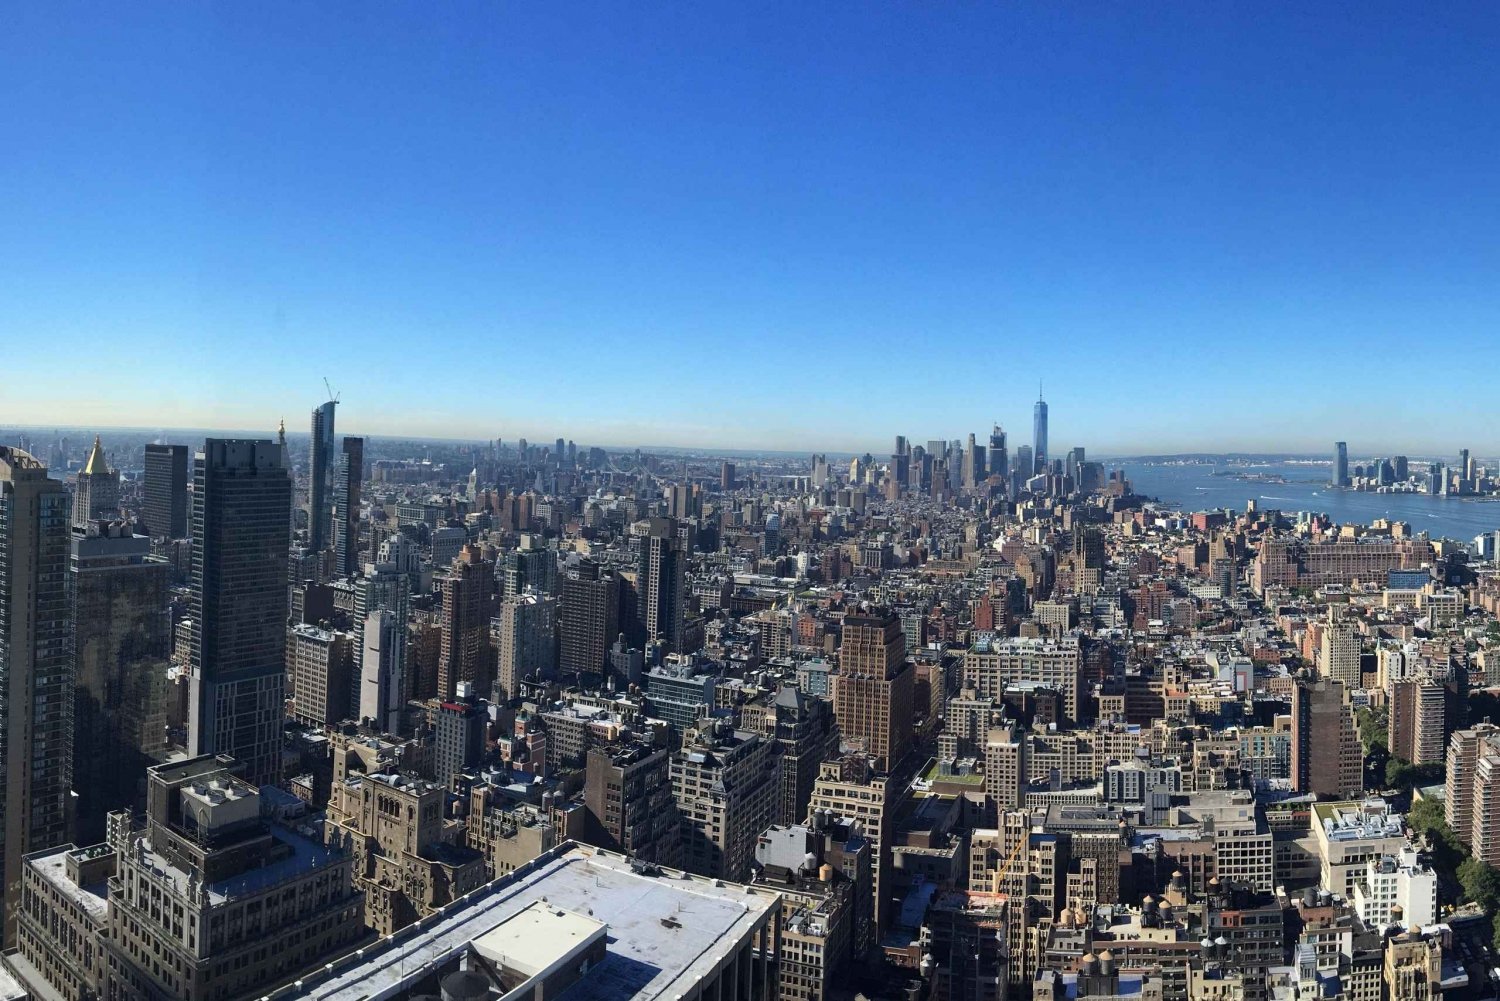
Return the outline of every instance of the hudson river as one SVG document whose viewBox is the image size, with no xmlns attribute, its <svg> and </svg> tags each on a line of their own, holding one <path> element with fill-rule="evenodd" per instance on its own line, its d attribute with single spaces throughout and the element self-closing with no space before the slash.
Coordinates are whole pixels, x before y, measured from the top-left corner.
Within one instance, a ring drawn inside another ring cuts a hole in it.
<svg viewBox="0 0 1500 1001">
<path fill-rule="evenodd" d="M 1468 542 L 1481 533 L 1500 530 L 1500 501 L 1430 496 L 1426 494 L 1384 494 L 1328 489 L 1329 464 L 1275 463 L 1263 465 L 1172 465 L 1113 460 L 1105 462 L 1108 469 L 1123 468 L 1138 494 L 1153 497 L 1186 511 L 1225 508 L 1244 511 L 1247 501 L 1254 498 L 1262 509 L 1273 508 L 1289 513 L 1304 511 L 1325 513 L 1340 523 L 1366 524 L 1383 517 L 1406 522 L 1416 531 Z M 1286 483 L 1265 483 L 1214 475 L 1215 471 L 1248 474 L 1258 473 L 1285 478 Z"/>
</svg>

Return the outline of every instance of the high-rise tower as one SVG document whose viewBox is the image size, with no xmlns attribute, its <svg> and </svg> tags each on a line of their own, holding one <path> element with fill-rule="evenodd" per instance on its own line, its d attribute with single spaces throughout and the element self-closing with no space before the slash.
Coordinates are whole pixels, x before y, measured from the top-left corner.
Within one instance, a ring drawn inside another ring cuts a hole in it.
<svg viewBox="0 0 1500 1001">
<path fill-rule="evenodd" d="M 1048 449 L 1048 408 L 1046 402 L 1042 399 L 1039 386 L 1039 397 L 1034 406 L 1034 440 L 1033 453 L 1034 469 L 1028 471 L 1028 475 L 1045 470 L 1050 457 Z"/>
<path fill-rule="evenodd" d="M 3 920 L 5 950 L 14 947 L 24 855 L 68 842 L 69 795 L 72 783 L 73 681 L 66 579 L 69 555 L 70 498 L 63 484 L 48 477 L 47 468 L 27 452 L 0 444 L 0 696 L 0 817 L 4 823 L 0 844 L 0 871 L 4 871 Z"/>
<path fill-rule="evenodd" d="M 144 503 L 143 509 L 146 531 L 153 539 L 177 539 L 187 537 L 188 531 L 188 448 L 184 445 L 148 444 L 145 448 Z"/>
<path fill-rule="evenodd" d="M 166 752 L 166 688 L 172 631 L 169 603 L 172 567 L 164 560 L 150 556 L 150 540 L 118 522 L 98 521 L 73 529 L 68 583 L 72 614 L 72 646 L 74 666 L 74 770 L 77 798 L 77 837 L 82 845 L 104 841 L 106 813 L 137 807 L 137 788 L 146 769 L 162 760 Z"/>
<path fill-rule="evenodd" d="M 1343 441 L 1335 442 L 1334 465 L 1332 480 L 1332 485 L 1338 487 L 1346 487 L 1350 485 L 1351 481 L 1349 476 L 1347 443 Z"/>
<path fill-rule="evenodd" d="M 255 785 L 274 783 L 279 778 L 288 608 L 287 575 L 292 484 L 283 447 L 270 440 L 207 439 L 194 464 L 193 545 L 190 606 L 193 619 L 188 743 L 190 754 L 229 754 L 246 765 L 245 779 Z"/>
<path fill-rule="evenodd" d="M 331 399 L 314 409 L 311 416 L 308 503 L 309 548 L 313 551 L 321 551 L 330 539 L 335 413 L 337 401 Z"/>
<path fill-rule="evenodd" d="M 335 556 L 334 573 L 340 577 L 351 577 L 359 572 L 359 528 L 364 438 L 345 436 L 342 441 L 342 449 L 333 478 L 332 517 L 332 539 Z"/>
<path fill-rule="evenodd" d="M 119 517 L 119 472 L 108 467 L 100 438 L 96 436 L 84 468 L 78 475 L 73 508 L 73 524 L 85 525 L 96 519 L 112 520 Z"/>
<path fill-rule="evenodd" d="M 1010 470 L 1006 434 L 1003 428 L 997 424 L 993 428 L 990 438 L 988 460 L 990 473 L 999 475 L 1003 482 L 1009 479 Z"/>
</svg>

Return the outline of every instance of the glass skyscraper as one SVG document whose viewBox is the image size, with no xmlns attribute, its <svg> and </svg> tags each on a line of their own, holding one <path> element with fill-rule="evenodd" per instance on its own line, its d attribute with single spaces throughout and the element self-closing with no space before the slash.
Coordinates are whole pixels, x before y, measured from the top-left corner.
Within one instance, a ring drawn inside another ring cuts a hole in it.
<svg viewBox="0 0 1500 1001">
<path fill-rule="evenodd" d="M 1045 471 L 1051 455 L 1048 450 L 1048 408 L 1046 403 L 1041 397 L 1039 392 L 1039 397 L 1034 407 L 1034 418 L 1033 471 Z"/>
<path fill-rule="evenodd" d="M 309 549 L 315 552 L 321 551 L 327 544 L 330 538 L 335 415 L 336 401 L 330 400 L 313 409 L 311 417 L 308 506 Z"/>
<path fill-rule="evenodd" d="M 273 784 L 279 777 L 288 605 L 287 578 L 292 484 L 282 446 L 270 440 L 207 439 L 195 460 L 191 594 L 192 635 L 189 752 L 230 754 L 245 764 L 245 779 L 255 785 Z"/>
</svg>

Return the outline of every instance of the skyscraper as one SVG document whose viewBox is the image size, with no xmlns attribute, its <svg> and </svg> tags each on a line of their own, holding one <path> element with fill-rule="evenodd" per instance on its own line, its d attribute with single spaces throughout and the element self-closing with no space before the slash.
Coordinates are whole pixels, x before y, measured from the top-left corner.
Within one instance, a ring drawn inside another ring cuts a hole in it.
<svg viewBox="0 0 1500 1001">
<path fill-rule="evenodd" d="M 1048 408 L 1046 403 L 1041 397 L 1039 387 L 1039 397 L 1034 407 L 1034 449 L 1033 456 L 1035 465 L 1028 472 L 1028 476 L 1035 472 L 1044 470 L 1050 457 L 1048 449 Z"/>
<path fill-rule="evenodd" d="M 610 647 L 617 637 L 621 596 L 620 579 L 613 570 L 587 559 L 567 571 L 563 579 L 559 628 L 560 636 L 560 672 L 567 676 L 602 671 L 606 665 Z"/>
<path fill-rule="evenodd" d="M 145 448 L 144 495 L 144 518 L 147 533 L 154 539 L 180 539 L 188 536 L 188 449 L 186 445 L 148 444 Z"/>
<path fill-rule="evenodd" d="M 333 478 L 332 517 L 332 533 L 335 558 L 334 572 L 337 577 L 351 577 L 359 572 L 359 529 L 364 438 L 347 436 L 342 439 L 342 449 Z"/>
<path fill-rule="evenodd" d="M 73 530 L 68 583 L 72 607 L 72 642 L 75 684 L 74 715 L 74 787 L 77 793 L 77 841 L 82 845 L 104 841 L 106 813 L 136 806 L 137 788 L 146 768 L 159 763 L 166 752 L 166 685 L 171 643 L 169 600 L 172 568 L 167 561 L 150 556 L 150 541 L 121 524 L 100 521 Z"/>
<path fill-rule="evenodd" d="M 495 585 L 492 561 L 483 560 L 477 546 L 465 545 L 449 571 L 437 581 L 442 600 L 441 619 L 442 636 L 438 669 L 438 696 L 443 699 L 454 698 L 459 681 L 474 684 L 479 691 L 488 691 L 491 683 L 487 608 Z"/>
<path fill-rule="evenodd" d="M 330 528 L 335 416 L 336 401 L 330 400 L 315 408 L 311 414 L 308 509 L 309 549 L 315 552 L 322 550 L 328 541 Z"/>
<path fill-rule="evenodd" d="M 841 639 L 838 672 L 833 681 L 834 713 L 843 738 L 871 754 L 878 770 L 893 770 L 902 760 L 913 742 L 914 668 L 906 659 L 905 641 L 899 619 L 892 613 L 884 612 L 845 616 Z"/>
<path fill-rule="evenodd" d="M 685 569 L 686 557 L 676 531 L 676 523 L 669 519 L 653 520 L 650 536 L 643 540 L 640 582 L 641 598 L 639 611 L 646 641 L 661 640 L 667 652 L 683 652 L 683 633 L 685 610 Z"/>
<path fill-rule="evenodd" d="M 112 520 L 119 517 L 119 472 L 108 467 L 100 438 L 96 436 L 84 468 L 78 475 L 73 510 L 73 524 L 82 526 L 96 519 Z"/>
<path fill-rule="evenodd" d="M 270 440 L 207 439 L 194 461 L 193 546 L 190 609 L 193 622 L 188 742 L 191 754 L 229 754 L 245 764 L 245 779 L 255 785 L 273 783 L 279 778 L 285 668 L 289 526 L 292 486 L 283 447 Z"/>
<path fill-rule="evenodd" d="M 27 452 L 0 444 L 0 696 L 0 811 L 4 835 L 0 842 L 0 869 L 4 875 L 3 921 L 5 949 L 13 948 L 24 855 L 68 842 L 68 802 L 72 781 L 72 713 L 73 683 L 66 579 L 68 560 L 70 508 L 66 487 L 47 476 L 47 468 Z"/>
<path fill-rule="evenodd" d="M 1006 433 L 998 424 L 993 426 L 989 444 L 988 467 L 991 474 L 999 475 L 1003 482 L 1009 479 L 1010 468 L 1008 454 Z"/>
<path fill-rule="evenodd" d="M 1348 487 L 1351 482 L 1349 475 L 1347 443 L 1343 441 L 1335 442 L 1333 475 L 1331 481 L 1332 485 L 1338 487 Z"/>
</svg>

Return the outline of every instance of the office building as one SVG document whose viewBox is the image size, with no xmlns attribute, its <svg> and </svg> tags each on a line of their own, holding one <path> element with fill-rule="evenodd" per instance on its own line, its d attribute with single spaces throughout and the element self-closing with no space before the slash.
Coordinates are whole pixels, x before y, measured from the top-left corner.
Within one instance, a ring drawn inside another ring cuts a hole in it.
<svg viewBox="0 0 1500 1001">
<path fill-rule="evenodd" d="M 444 838 L 446 788 L 430 781 L 392 771 L 366 774 L 344 767 L 345 777 L 333 783 L 324 828 L 325 842 L 347 854 L 351 860 L 354 890 L 364 895 L 364 923 L 378 935 L 390 935 L 482 885 L 487 880 L 484 859 L 479 852 Z M 334 752 L 349 755 L 347 747 Z"/>
<path fill-rule="evenodd" d="M 497 652 L 496 701 L 505 701 L 520 694 L 519 681 L 539 679 L 552 680 L 557 674 L 557 602 L 555 598 L 530 591 L 507 599 L 501 603 L 499 614 L 493 624 L 495 648 Z"/>
<path fill-rule="evenodd" d="M 701 727 L 688 731 L 681 749 L 673 754 L 670 767 L 672 793 L 680 818 L 680 843 L 683 868 L 701 875 L 742 882 L 750 876 L 757 838 L 772 823 L 778 794 L 778 757 L 773 744 L 757 734 L 732 728 L 726 721 L 706 721 Z"/>
<path fill-rule="evenodd" d="M 234 775 L 235 761 L 209 755 L 152 767 L 147 774 L 147 813 L 140 827 L 125 812 L 111 816 L 108 842 L 119 867 L 110 885 L 104 997 L 196 1001 L 213 998 L 228 1001 L 258 997 L 353 948 L 364 935 L 363 898 L 352 886 L 350 859 L 340 848 L 322 845 L 288 826 L 270 821 L 259 790 Z"/>
<path fill-rule="evenodd" d="M 567 570 L 563 578 L 559 628 L 560 638 L 559 670 L 562 676 L 575 676 L 603 671 L 607 664 L 610 647 L 617 640 L 621 600 L 621 583 L 614 571 L 589 560 L 585 560 Z"/>
<path fill-rule="evenodd" d="M 1349 487 L 1351 483 L 1349 472 L 1347 443 L 1343 441 L 1337 441 L 1334 447 L 1333 472 L 1331 479 L 1331 485 L 1338 487 Z"/>
<path fill-rule="evenodd" d="M 839 669 L 833 680 L 833 702 L 835 716 L 844 741 L 874 756 L 876 769 L 892 770 L 904 759 L 913 742 L 914 687 L 915 671 L 906 657 L 905 640 L 898 617 L 889 612 L 845 616 L 839 652 Z"/>
<path fill-rule="evenodd" d="M 725 461 L 721 463 L 720 480 L 720 490 L 725 493 L 732 492 L 737 489 L 736 472 L 736 467 L 733 462 Z"/>
<path fill-rule="evenodd" d="M 653 522 L 650 533 L 642 542 L 642 559 L 639 578 L 640 602 L 638 612 L 645 640 L 662 642 L 665 652 L 684 652 L 685 600 L 685 577 L 687 554 L 678 535 L 676 521 L 669 519 L 658 519 Z"/>
<path fill-rule="evenodd" d="M 821 763 L 809 809 L 809 825 L 853 822 L 870 847 L 873 941 L 880 941 L 892 922 L 893 895 L 890 891 L 894 874 L 893 849 L 896 834 L 895 819 L 906 792 L 906 782 L 873 769 L 868 755 L 853 754 Z"/>
<path fill-rule="evenodd" d="M 1347 691 L 1361 688 L 1361 670 L 1360 665 L 1361 641 L 1353 626 L 1342 621 L 1330 621 L 1325 627 L 1322 637 L 1319 660 L 1320 676 L 1340 682 Z"/>
<path fill-rule="evenodd" d="M 359 703 L 355 718 L 388 733 L 397 733 L 400 729 L 400 713 L 405 701 L 405 676 L 406 623 L 387 609 L 375 609 L 364 619 L 361 634 L 357 692 Z"/>
<path fill-rule="evenodd" d="M 429 919 L 414 933 L 380 940 L 304 976 L 299 983 L 268 994 L 267 1001 L 363 1001 L 443 994 L 451 998 L 594 998 L 615 1001 L 767 1001 L 777 995 L 776 941 L 779 934 L 779 894 L 769 888 L 728 884 L 660 867 L 644 867 L 602 849 L 565 842 L 508 876 L 481 887 L 459 907 Z"/>
<path fill-rule="evenodd" d="M 870 943 L 872 896 L 869 843 L 859 834 L 857 823 L 836 820 L 820 813 L 807 825 L 777 825 L 767 829 L 757 840 L 754 881 L 782 893 L 782 933 L 780 945 L 780 1001 L 824 1001 L 834 995 L 836 980 L 843 975 L 847 963 L 865 955 Z"/>
<path fill-rule="evenodd" d="M 784 826 L 792 826 L 807 818 L 809 801 L 822 762 L 837 755 L 840 735 L 828 700 L 804 695 L 796 685 L 785 684 L 773 695 L 741 706 L 741 722 L 744 728 L 765 735 L 777 744 L 781 758 L 780 787 L 774 823 Z"/>
<path fill-rule="evenodd" d="M 189 529 L 188 492 L 189 458 L 187 445 L 149 444 L 145 446 L 144 493 L 143 517 L 147 534 L 154 539 L 179 539 L 187 537 Z"/>
<path fill-rule="evenodd" d="M 366 696 L 363 681 L 373 677 L 390 683 L 391 708 L 415 696 L 413 680 L 407 669 L 408 653 L 407 623 L 410 609 L 411 576 L 399 563 L 382 561 L 366 565 L 367 572 L 354 580 L 354 606 L 353 615 L 355 670 L 362 684 L 351 696 L 362 703 Z M 369 643 L 367 632 L 371 618 L 378 611 L 389 612 L 388 635 L 379 639 L 381 663 L 372 667 L 372 672 L 365 671 L 363 657 Z M 361 705 L 351 705 L 350 716 L 355 719 L 366 718 Z"/>
<path fill-rule="evenodd" d="M 334 552 L 334 576 L 339 577 L 350 577 L 359 573 L 359 525 L 361 513 L 361 489 L 362 485 L 364 438 L 347 436 L 342 439 L 342 448 L 333 475 L 331 512 L 332 540 Z"/>
<path fill-rule="evenodd" d="M 1292 778 L 1294 791 L 1335 798 L 1359 795 L 1363 788 L 1363 761 L 1360 744 L 1351 709 L 1346 701 L 1344 684 L 1336 680 L 1322 679 L 1314 681 L 1299 679 L 1293 687 L 1292 710 Z"/>
<path fill-rule="evenodd" d="M 477 546 L 465 545 L 447 573 L 437 578 L 436 583 L 441 601 L 440 621 L 442 633 L 437 675 L 438 697 L 444 699 L 453 698 L 460 683 L 468 683 L 479 691 L 488 691 L 492 682 L 489 640 L 489 618 L 487 611 L 495 584 L 492 562 L 483 559 Z"/>
<path fill-rule="evenodd" d="M 1039 389 L 1039 396 L 1034 406 L 1033 465 L 1025 471 L 1028 477 L 1034 473 L 1046 472 L 1050 458 L 1048 442 L 1048 406 L 1042 398 Z"/>
<path fill-rule="evenodd" d="M 993 426 L 989 441 L 987 460 L 989 474 L 1000 477 L 1002 483 L 1009 481 L 1010 471 L 1006 432 L 999 424 Z"/>
<path fill-rule="evenodd" d="M 672 866 L 679 858 L 680 821 L 672 789 L 671 773 L 672 755 L 668 749 L 633 740 L 607 746 L 590 748 L 587 753 L 583 800 L 587 814 L 584 840 L 647 862 Z"/>
<path fill-rule="evenodd" d="M 73 525 L 83 526 L 94 520 L 113 520 L 119 518 L 119 472 L 108 467 L 100 438 L 96 436 L 83 469 L 78 473 L 73 506 Z"/>
<path fill-rule="evenodd" d="M 308 496 L 308 515 L 309 549 L 314 552 L 321 552 L 330 541 L 335 435 L 335 418 L 336 400 L 329 400 L 313 410 L 311 415 Z"/>
<path fill-rule="evenodd" d="M 73 530 L 68 578 L 74 666 L 73 754 L 77 817 L 74 840 L 91 845 L 104 840 L 106 814 L 138 805 L 146 768 L 161 761 L 166 752 L 166 688 L 171 649 L 170 595 L 171 565 L 150 555 L 150 539 L 132 535 L 121 522 L 95 522 Z"/>
<path fill-rule="evenodd" d="M 240 762 L 251 785 L 275 784 L 280 775 L 288 607 L 287 566 L 290 541 L 291 482 L 282 445 L 271 440 L 207 439 L 194 464 L 193 537 L 190 613 L 193 622 L 188 736 L 190 754 L 226 754 Z"/>
<path fill-rule="evenodd" d="M 484 754 L 488 716 L 484 705 L 456 701 L 444 701 L 437 709 L 435 721 L 434 773 L 438 782 L 446 789 L 452 789 L 454 778 L 477 765 Z"/>
<path fill-rule="evenodd" d="M 302 722 L 315 727 L 336 723 L 346 718 L 349 705 L 350 672 L 353 660 L 352 638 L 348 633 L 334 631 L 307 624 L 298 624 L 290 628 L 287 643 L 287 672 L 292 700 L 292 716 Z"/>
<path fill-rule="evenodd" d="M 108 927 L 107 881 L 117 873 L 117 857 L 106 843 L 84 848 L 69 844 L 26 855 L 15 953 L 6 956 L 6 962 L 14 969 L 33 999 L 59 998 L 63 1001 L 92 1001 L 105 995 L 104 942 Z"/>
<path fill-rule="evenodd" d="M 0 869 L 4 876 L 3 916 L 4 948 L 14 948 L 24 855 L 68 843 L 73 754 L 73 665 L 69 650 L 70 620 L 67 591 L 71 511 L 67 490 L 29 453 L 0 444 L 0 696 L 0 816 L 4 823 L 0 849 Z"/>
</svg>

